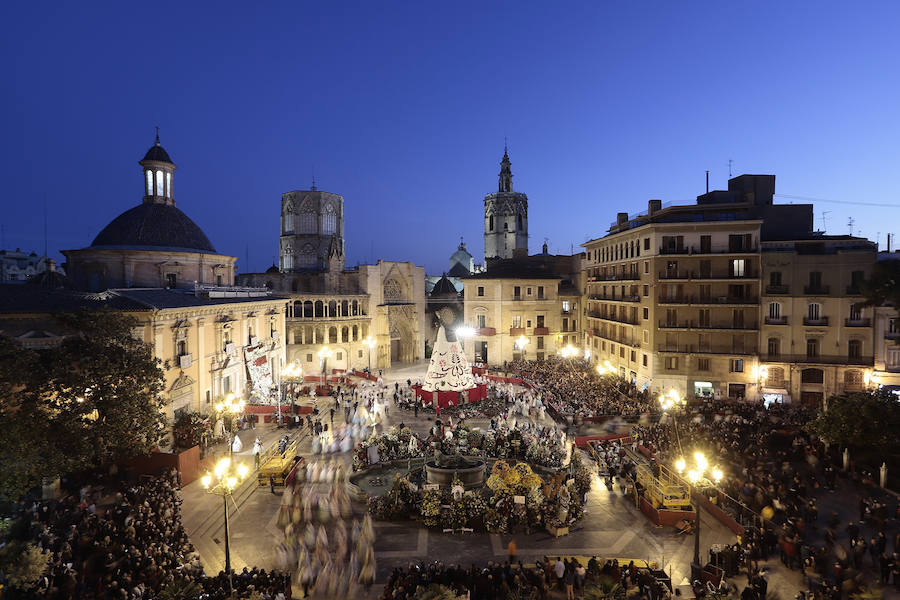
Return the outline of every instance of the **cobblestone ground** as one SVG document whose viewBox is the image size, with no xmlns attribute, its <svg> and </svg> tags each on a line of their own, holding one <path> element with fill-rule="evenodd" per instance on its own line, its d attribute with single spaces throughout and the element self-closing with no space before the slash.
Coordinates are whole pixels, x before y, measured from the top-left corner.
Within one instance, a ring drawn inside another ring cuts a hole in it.
<svg viewBox="0 0 900 600">
<path fill-rule="evenodd" d="M 377 582 L 368 593 L 376 598 L 393 567 L 406 567 L 411 561 L 438 560 L 446 563 L 475 564 L 505 560 L 508 542 L 515 538 L 519 558 L 527 564 L 546 556 L 569 555 L 608 558 L 648 560 L 664 566 L 675 584 L 686 584 L 693 551 L 693 537 L 676 534 L 672 528 L 656 528 L 631 504 L 616 491 L 610 492 L 597 477 L 587 498 L 586 517 L 566 536 L 555 539 L 544 531 L 527 535 L 465 534 L 446 534 L 424 528 L 414 522 L 376 522 Z M 280 538 L 276 523 L 282 492 L 271 493 L 268 487 L 257 488 L 250 482 L 236 494 L 230 510 L 232 566 L 237 570 L 254 565 L 266 568 L 279 568 L 275 549 Z M 222 508 L 216 497 L 209 497 L 196 481 L 183 489 L 185 526 L 209 573 L 224 568 L 224 534 Z M 314 460 L 309 435 L 263 425 L 256 429 L 240 432 L 245 449 L 237 455 L 251 465 L 253 439 L 258 435 L 266 446 L 288 432 L 301 437 L 300 452 L 308 460 Z M 776 558 L 765 563 L 772 595 L 785 599 L 792 598 L 804 585 L 801 572 L 788 570 Z M 701 544 L 703 556 L 711 545 L 734 542 L 734 535 L 705 511 L 701 521 Z M 854 509 L 853 492 L 846 482 L 838 493 L 820 495 L 821 515 L 828 515 L 833 509 L 842 515 L 842 522 Z M 421 435 L 427 431 L 435 415 L 420 410 L 418 419 L 411 412 L 393 408 L 389 412 L 387 426 L 402 422 Z M 393 382 L 424 377 L 425 364 L 385 373 L 385 382 L 393 388 Z M 471 425 L 487 428 L 490 419 L 468 419 Z M 343 425 L 343 410 L 335 414 L 335 427 Z M 741 590 L 746 583 L 746 576 L 732 578 Z M 327 419 L 329 399 L 318 401 Z M 364 505 L 354 505 L 354 512 L 361 518 L 364 513 Z M 345 461 L 349 469 L 351 459 L 348 455 L 330 455 Z M 886 597 L 898 597 L 888 590 Z"/>
</svg>

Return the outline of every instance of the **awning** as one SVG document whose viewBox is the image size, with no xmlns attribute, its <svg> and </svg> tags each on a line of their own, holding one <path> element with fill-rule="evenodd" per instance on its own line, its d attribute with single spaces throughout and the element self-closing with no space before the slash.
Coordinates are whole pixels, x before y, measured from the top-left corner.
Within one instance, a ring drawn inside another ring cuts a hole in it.
<svg viewBox="0 0 900 600">
<path fill-rule="evenodd" d="M 760 391 L 761 394 L 770 394 L 787 396 L 790 393 L 786 389 L 780 388 L 774 388 L 762 387 Z"/>
</svg>

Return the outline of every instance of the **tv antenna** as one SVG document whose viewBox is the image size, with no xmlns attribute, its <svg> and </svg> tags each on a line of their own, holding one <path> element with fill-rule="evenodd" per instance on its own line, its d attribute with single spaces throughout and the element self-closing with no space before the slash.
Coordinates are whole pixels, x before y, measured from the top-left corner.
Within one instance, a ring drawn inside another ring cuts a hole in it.
<svg viewBox="0 0 900 600">
<path fill-rule="evenodd" d="M 728 162 L 729 178 L 733 177 L 732 176 L 732 172 L 733 160 L 729 158 Z"/>
<path fill-rule="evenodd" d="M 848 223 L 849 233 L 852 237 L 853 231 L 854 221 L 853 217 L 849 217 L 848 219 Z"/>
<path fill-rule="evenodd" d="M 833 211 L 822 211 L 822 217 L 823 225 L 822 229 L 824 233 L 827 230 L 826 223 L 826 215 Z"/>
</svg>

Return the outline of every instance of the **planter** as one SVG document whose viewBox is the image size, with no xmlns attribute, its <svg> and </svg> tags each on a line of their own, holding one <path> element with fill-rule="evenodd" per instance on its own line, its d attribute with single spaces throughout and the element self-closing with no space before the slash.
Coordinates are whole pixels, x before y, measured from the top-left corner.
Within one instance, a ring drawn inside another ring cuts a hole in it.
<svg viewBox="0 0 900 600">
<path fill-rule="evenodd" d="M 568 526 L 562 527 L 547 526 L 547 531 L 556 538 L 561 536 L 568 535 L 569 531 Z"/>
</svg>

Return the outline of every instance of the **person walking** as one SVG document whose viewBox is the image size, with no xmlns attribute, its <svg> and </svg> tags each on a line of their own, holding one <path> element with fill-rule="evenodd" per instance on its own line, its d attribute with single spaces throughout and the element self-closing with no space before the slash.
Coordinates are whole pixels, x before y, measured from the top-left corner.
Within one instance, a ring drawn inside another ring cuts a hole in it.
<svg viewBox="0 0 900 600">
<path fill-rule="evenodd" d="M 515 540 L 510 540 L 508 547 L 509 563 L 514 564 L 516 559 L 517 547 Z"/>
<path fill-rule="evenodd" d="M 256 468 L 260 468 L 261 451 L 261 447 L 262 443 L 259 437 L 256 437 L 253 448 L 253 452 Z"/>
</svg>

